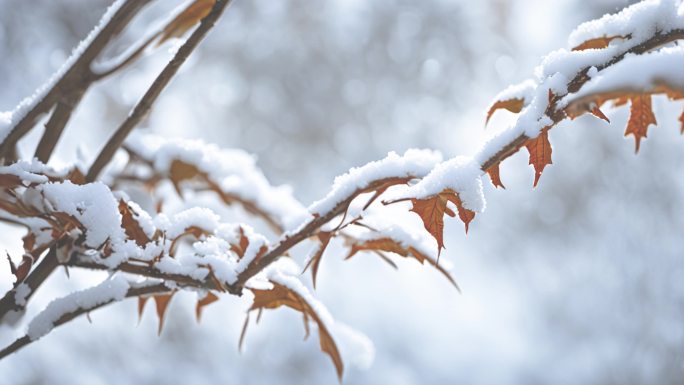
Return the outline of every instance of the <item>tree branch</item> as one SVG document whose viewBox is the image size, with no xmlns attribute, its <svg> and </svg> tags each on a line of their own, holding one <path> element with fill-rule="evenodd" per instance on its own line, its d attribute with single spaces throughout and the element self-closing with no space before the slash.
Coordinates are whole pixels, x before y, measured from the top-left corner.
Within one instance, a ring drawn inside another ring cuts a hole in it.
<svg viewBox="0 0 684 385">
<path fill-rule="evenodd" d="M 35 158 L 44 163 L 48 162 L 61 135 L 73 112 L 80 102 L 85 93 L 85 90 L 77 90 L 60 100 L 57 105 L 49 120 L 45 126 L 45 130 L 37 147 L 34 156 Z"/>
<path fill-rule="evenodd" d="M 609 67 L 623 60 L 627 55 L 634 54 L 642 54 L 678 40 L 684 39 L 684 30 L 676 29 L 663 34 L 657 32 L 649 39 L 615 56 L 602 65 L 593 66 L 599 71 Z M 577 74 L 567 85 L 568 93 L 560 95 L 554 95 L 545 113 L 551 118 L 553 123 L 548 128 L 550 129 L 560 122 L 564 120 L 567 116 L 563 109 L 557 108 L 557 103 L 569 93 L 574 93 L 578 91 L 591 79 L 588 74 L 591 67 L 586 67 L 577 73 Z M 521 134 L 505 145 L 495 155 L 483 162 L 481 169 L 484 173 L 490 168 L 501 163 L 501 162 L 517 152 L 520 147 L 524 145 L 529 138 L 525 135 Z"/>
<path fill-rule="evenodd" d="M 217 0 L 210 13 L 206 16 L 195 30 L 157 77 L 127 118 L 119 127 L 103 148 L 89 170 L 86 176 L 86 182 L 92 182 L 97 179 L 103 168 L 107 165 L 133 128 L 146 116 L 161 93 L 174 77 L 178 70 L 215 24 L 231 0 Z"/>
<path fill-rule="evenodd" d="M 47 112 L 66 95 L 81 92 L 85 92 L 96 79 L 90 68 L 91 63 L 104 49 L 111 40 L 120 33 L 130 21 L 150 0 L 127 0 L 114 14 L 77 59 L 30 110 L 11 128 L 7 136 L 0 145 L 0 158 L 4 158 L 6 163 L 17 142 L 33 128 L 40 117 Z"/>
<path fill-rule="evenodd" d="M 125 297 L 129 298 L 150 295 L 167 293 L 172 290 L 167 287 L 162 283 L 156 285 L 129 288 Z M 106 302 L 87 308 L 82 308 L 70 313 L 65 314 L 54 323 L 54 327 L 57 327 L 74 319 L 82 315 L 110 304 L 117 301 L 113 299 Z M 11 344 L 0 351 L 0 360 L 30 344 L 35 341 L 31 339 L 28 335 L 25 335 L 17 339 Z"/>
<path fill-rule="evenodd" d="M 52 246 L 46 255 L 30 274 L 22 284 L 27 284 L 30 290 L 28 296 L 24 299 L 28 301 L 37 289 L 49 276 L 58 266 L 58 262 L 56 256 L 56 247 Z M 6 293 L 0 301 L 0 322 L 4 317 L 5 315 L 11 311 L 22 311 L 25 307 L 25 305 L 21 305 L 16 302 L 16 287 L 6 292 Z"/>
</svg>

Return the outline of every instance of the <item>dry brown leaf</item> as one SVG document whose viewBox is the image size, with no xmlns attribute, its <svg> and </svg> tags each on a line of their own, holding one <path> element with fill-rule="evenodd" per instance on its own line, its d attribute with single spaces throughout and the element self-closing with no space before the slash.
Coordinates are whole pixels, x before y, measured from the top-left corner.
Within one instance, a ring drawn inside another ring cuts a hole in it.
<svg viewBox="0 0 684 385">
<path fill-rule="evenodd" d="M 548 137 L 548 128 L 544 128 L 536 138 L 529 139 L 525 144 L 530 156 L 529 157 L 529 164 L 534 166 L 535 172 L 534 187 L 536 187 L 543 171 L 546 166 L 552 164 L 552 149 Z"/>
<path fill-rule="evenodd" d="M 437 242 L 438 250 L 438 256 L 444 247 L 443 241 L 444 215 L 455 216 L 455 213 L 447 207 L 447 202 L 450 201 L 456 205 L 459 217 L 463 221 L 467 234 L 469 224 L 476 214 L 472 211 L 464 208 L 458 194 L 452 190 L 447 189 L 432 197 L 425 199 L 411 199 L 413 206 L 411 210 L 419 215 L 423 222 L 425 229 L 434 237 Z"/>
<path fill-rule="evenodd" d="M 320 348 L 324 352 L 329 355 L 335 367 L 339 379 L 341 380 L 344 369 L 342 359 L 336 344 L 325 325 L 307 301 L 295 292 L 283 285 L 273 282 L 273 288 L 270 290 L 265 290 L 251 289 L 254 295 L 254 299 L 250 311 L 265 309 L 274 309 L 281 306 L 285 306 L 306 315 L 307 319 L 312 319 L 318 326 Z M 243 327 L 243 335 L 246 327 Z"/>
<path fill-rule="evenodd" d="M 175 292 L 171 292 L 170 294 L 155 295 L 153 298 L 155 302 L 156 311 L 159 321 L 158 331 L 158 335 L 160 335 L 162 331 L 164 323 L 166 311 L 167 311 L 169 304 Z"/>
<path fill-rule="evenodd" d="M 122 226 L 128 238 L 133 239 L 138 246 L 144 246 L 151 241 L 134 216 L 132 210 L 129 206 L 124 200 L 120 200 L 118 208 L 122 216 Z"/>
<path fill-rule="evenodd" d="M 656 119 L 652 110 L 651 94 L 638 94 L 630 97 L 631 104 L 630 109 L 630 115 L 624 136 L 633 135 L 635 139 L 635 152 L 638 153 L 641 139 L 647 137 L 647 131 L 650 124 L 656 125 Z"/>
<path fill-rule="evenodd" d="M 608 47 L 611 41 L 618 39 L 626 39 L 630 37 L 619 35 L 617 36 L 605 37 L 607 36 L 592 39 L 588 40 L 577 46 L 573 48 L 572 47 L 572 51 L 580 51 L 590 49 L 603 49 Z"/>
<path fill-rule="evenodd" d="M 171 38 L 179 37 L 186 33 L 191 28 L 198 23 L 211 12 L 212 8 L 215 4 L 215 0 L 196 0 L 179 14 L 165 27 L 157 44 L 160 45 Z"/>
<path fill-rule="evenodd" d="M 520 112 L 524 106 L 524 99 L 520 98 L 509 99 L 500 101 L 496 101 L 490 108 L 487 113 L 485 125 L 487 124 L 494 112 L 500 109 L 505 109 L 511 112 L 516 113 Z"/>
<path fill-rule="evenodd" d="M 681 124 L 680 129 L 680 134 L 684 134 L 684 111 L 683 111 L 679 118 L 680 124 Z"/>
<path fill-rule="evenodd" d="M 201 319 L 202 312 L 204 307 L 210 304 L 219 300 L 219 297 L 209 291 L 210 292 L 207 292 L 206 296 L 199 300 L 198 301 L 196 305 L 195 313 L 197 322 L 199 323 Z"/>
<path fill-rule="evenodd" d="M 500 187 L 505 190 L 505 187 L 502 182 L 500 178 L 500 164 L 496 164 L 492 166 L 486 171 L 489 176 L 492 183 L 496 188 Z"/>
<path fill-rule="evenodd" d="M 317 276 L 318 271 L 321 260 L 324 253 L 329 243 L 333 236 L 333 232 L 320 231 L 317 235 L 318 243 L 316 251 L 308 262 L 304 269 L 305 272 L 309 266 L 311 267 L 312 281 L 314 289 L 316 288 Z"/>
<path fill-rule="evenodd" d="M 411 246 L 405 247 L 395 240 L 387 237 L 357 242 L 351 245 L 349 253 L 345 259 L 349 259 L 359 252 L 362 251 L 372 251 L 376 252 L 383 251 L 394 253 L 406 258 L 413 257 L 421 263 L 423 264 L 426 262 L 433 266 L 439 271 L 460 291 L 460 289 L 454 279 L 448 271 L 431 259 Z"/>
</svg>

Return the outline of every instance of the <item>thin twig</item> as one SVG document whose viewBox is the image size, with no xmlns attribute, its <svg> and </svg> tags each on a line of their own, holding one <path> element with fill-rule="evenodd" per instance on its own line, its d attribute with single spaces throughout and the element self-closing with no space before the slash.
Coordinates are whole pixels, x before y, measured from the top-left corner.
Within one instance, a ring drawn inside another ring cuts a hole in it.
<svg viewBox="0 0 684 385">
<path fill-rule="evenodd" d="M 126 294 L 126 298 L 136 297 L 155 294 L 160 294 L 167 293 L 172 290 L 161 283 L 156 285 L 129 288 Z M 54 323 L 53 327 L 57 327 L 74 319 L 80 316 L 110 304 L 116 301 L 114 298 L 109 301 L 86 308 L 81 308 L 75 311 L 65 314 Z M 12 344 L 0 350 L 0 360 L 28 345 L 35 341 L 31 339 L 27 334 L 15 340 Z"/>
<path fill-rule="evenodd" d="M 5 159 L 5 164 L 11 158 L 10 153 L 14 150 L 16 143 L 34 127 L 40 117 L 48 112 L 63 96 L 79 91 L 84 92 L 96 78 L 90 70 L 90 66 L 93 61 L 104 49 L 112 39 L 120 33 L 130 21 L 150 0 L 127 0 L 114 14 L 107 23 L 73 64 L 36 103 L 11 129 L 7 136 L 0 145 L 0 158 Z"/>
<path fill-rule="evenodd" d="M 133 128 L 146 116 L 161 93 L 175 75 L 180 67 L 195 49 L 220 17 L 230 0 L 217 0 L 211 11 L 201 22 L 195 30 L 157 77 L 144 95 L 134 108 L 127 118 L 119 127 L 103 148 L 89 170 L 86 177 L 86 182 L 92 182 L 97 179 L 103 168 L 107 165 Z"/>
</svg>

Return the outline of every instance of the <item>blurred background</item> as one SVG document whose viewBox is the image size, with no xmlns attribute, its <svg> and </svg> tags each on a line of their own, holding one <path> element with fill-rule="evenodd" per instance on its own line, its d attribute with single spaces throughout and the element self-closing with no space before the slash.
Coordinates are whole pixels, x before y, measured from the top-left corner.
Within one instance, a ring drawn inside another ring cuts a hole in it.
<svg viewBox="0 0 684 385">
<path fill-rule="evenodd" d="M 623 138 L 627 109 L 606 110 L 612 125 L 585 116 L 551 131 L 554 164 L 546 169 L 537 189 L 532 188 L 533 173 L 524 150 L 503 164 L 501 171 L 506 190 L 495 190 L 486 182 L 487 212 L 477 216 L 466 238 L 459 220 L 446 223 L 444 259 L 449 261 L 464 293 L 458 294 L 436 271 L 412 261 L 400 261 L 398 272 L 370 254 L 342 262 L 343 253 L 328 253 L 322 265 L 316 293 L 338 320 L 364 333 L 374 342 L 375 361 L 347 362 L 344 384 L 680 384 L 684 375 L 684 266 L 682 255 L 684 220 L 684 152 L 677 119 L 683 105 L 654 99 L 658 124 L 635 157 L 633 138 Z M 444 0 L 329 0 L 236 0 L 160 99 L 141 129 L 169 136 L 199 139 L 256 153 L 259 165 L 274 184 L 289 184 L 304 205 L 325 195 L 334 177 L 347 169 L 413 147 L 438 149 L 447 157 L 473 154 L 488 136 L 510 123 L 513 115 L 500 111 L 484 131 L 484 114 L 495 94 L 508 85 L 527 79 L 546 52 L 567 46 L 566 37 L 578 24 L 629 5 L 628 1 Z M 242 355 L 236 349 L 249 298 L 227 297 L 206 308 L 200 326 L 194 321 L 194 295 L 185 292 L 173 300 L 162 336 L 156 337 L 156 317 L 150 307 L 138 326 L 135 301 L 120 303 L 59 328 L 39 342 L 0 362 L 1 384 L 157 384 L 161 383 L 224 384 L 334 384 L 338 382 L 328 357 L 319 352 L 316 337 L 304 342 L 300 316 L 288 310 L 267 312 L 258 326 L 251 325 Z M 109 1 L 0 0 L 0 110 L 9 110 L 49 78 L 102 15 Z M 59 144 L 55 165 L 90 161 L 171 56 L 168 46 L 90 90 Z M 60 271 L 39 293 L 17 325 L 0 325 L 0 341 L 4 345 L 24 332 L 25 323 L 53 297 L 98 282 L 103 277 L 72 270 L 70 280 Z M 131 26 L 118 42 L 121 50 L 180 2 L 156 0 Z M 21 249 L 20 234 L 4 227 L 0 235 L 0 247 L 16 254 Z M 23 155 L 30 155 L 41 133 L 38 129 L 20 144 Z M 0 264 L 0 290 L 10 289 L 13 279 L 6 264 Z"/>
</svg>

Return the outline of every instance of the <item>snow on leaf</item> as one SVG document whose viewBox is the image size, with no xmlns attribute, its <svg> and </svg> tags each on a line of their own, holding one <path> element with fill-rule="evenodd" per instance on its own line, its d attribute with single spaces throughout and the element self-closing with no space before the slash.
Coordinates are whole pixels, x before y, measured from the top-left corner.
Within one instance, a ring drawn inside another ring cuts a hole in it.
<svg viewBox="0 0 684 385">
<path fill-rule="evenodd" d="M 500 164 L 496 164 L 492 166 L 486 171 L 490 178 L 492 183 L 496 188 L 500 187 L 505 190 L 505 187 L 502 182 L 500 178 Z"/>
<path fill-rule="evenodd" d="M 200 322 L 202 313 L 204 307 L 214 302 L 219 300 L 219 297 L 209 291 L 206 294 L 203 298 L 199 299 L 196 305 L 195 312 L 197 322 Z"/>
<path fill-rule="evenodd" d="M 628 39 L 630 36 L 612 36 L 608 37 L 604 36 L 605 37 L 594 38 L 586 41 L 572 48 L 572 51 L 581 51 L 591 49 L 603 49 L 609 46 L 610 42 L 616 39 Z"/>
<path fill-rule="evenodd" d="M 329 355 L 336 369 L 338 378 L 341 380 L 344 369 L 344 365 L 339 350 L 326 325 L 317 312 L 312 304 L 305 298 L 296 291 L 283 284 L 273 282 L 273 288 L 269 290 L 251 289 L 254 295 L 253 303 L 249 310 L 250 311 L 265 309 L 274 309 L 283 306 L 288 307 L 303 314 L 306 323 L 311 318 L 318 326 L 320 348 L 325 353 Z"/>
<path fill-rule="evenodd" d="M 534 166 L 535 174 L 534 187 L 536 187 L 543 171 L 546 166 L 552 164 L 551 154 L 552 156 L 552 148 L 548 136 L 548 128 L 546 128 L 535 138 L 529 139 L 525 144 L 530 156 L 529 157 L 529 164 Z"/>
<path fill-rule="evenodd" d="M 119 201 L 118 209 L 122 216 L 122 226 L 127 236 L 135 241 L 137 245 L 142 247 L 151 241 L 150 239 L 142 228 L 139 222 L 135 219 L 131 207 L 123 200 Z"/>
<path fill-rule="evenodd" d="M 630 97 L 631 106 L 630 107 L 630 115 L 624 136 L 633 135 L 635 139 L 635 153 L 638 153 L 641 139 L 647 137 L 647 131 L 650 124 L 656 125 L 656 119 L 652 110 L 651 94 L 638 94 Z"/>
<path fill-rule="evenodd" d="M 500 109 L 505 109 L 511 112 L 515 113 L 519 113 L 523 108 L 525 103 L 525 99 L 521 98 L 511 98 L 513 99 L 502 100 L 496 101 L 489 109 L 487 113 L 485 124 L 486 125 L 490 119 L 494 112 Z"/>
<path fill-rule="evenodd" d="M 160 45 L 169 39 L 176 37 L 180 37 L 196 24 L 209 14 L 216 0 L 196 0 L 173 19 L 164 29 L 157 45 Z"/>
</svg>

